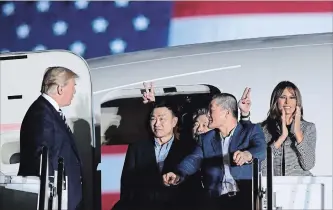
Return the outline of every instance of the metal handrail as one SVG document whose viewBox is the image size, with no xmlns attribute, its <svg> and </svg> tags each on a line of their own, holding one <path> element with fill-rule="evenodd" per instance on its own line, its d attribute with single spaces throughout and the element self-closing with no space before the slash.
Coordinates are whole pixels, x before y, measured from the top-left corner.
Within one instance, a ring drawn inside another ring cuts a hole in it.
<svg viewBox="0 0 333 210">
<path fill-rule="evenodd" d="M 47 181 L 48 173 L 48 151 L 47 147 L 43 147 L 42 150 L 40 164 L 40 186 L 38 204 L 38 210 L 44 210 L 45 202 L 45 197 Z"/>
<path fill-rule="evenodd" d="M 267 148 L 267 183 L 266 187 L 267 199 L 267 210 L 273 210 L 274 203 L 273 200 L 273 156 L 272 149 L 269 145 Z"/>
<path fill-rule="evenodd" d="M 55 176 L 50 176 L 49 174 L 48 151 L 47 147 L 43 147 L 42 149 L 40 165 L 40 188 L 39 192 L 38 205 L 37 209 L 40 210 L 45 210 L 46 205 L 48 210 L 52 210 L 53 208 L 53 201 L 56 197 L 57 198 L 58 210 L 62 210 L 62 191 L 64 187 L 65 189 L 66 183 L 66 179 L 64 173 L 65 172 L 64 167 L 64 160 L 62 157 L 58 158 L 58 170 L 53 172 Z M 47 192 L 47 187 L 49 187 L 49 194 L 47 195 L 48 190 Z M 57 184 L 55 186 L 55 182 L 56 180 Z M 46 203 L 46 199 L 47 201 L 47 206 Z M 45 198 L 48 197 L 48 199 Z"/>
<path fill-rule="evenodd" d="M 261 167 L 259 159 L 254 159 L 253 162 L 253 178 L 252 183 L 253 183 L 252 187 L 253 193 L 253 198 L 252 202 L 253 206 L 252 205 L 252 210 L 262 210 L 263 206 L 264 193 L 265 195 L 266 193 L 266 192 L 264 188 L 262 186 L 262 176 Z M 271 210 L 273 209 L 269 209 L 267 210 Z"/>
<path fill-rule="evenodd" d="M 252 210 L 260 210 L 259 204 L 260 196 L 261 185 L 260 180 L 260 172 L 259 159 L 255 158 L 253 161 L 252 174 L 252 193 L 253 191 L 252 198 Z"/>
<path fill-rule="evenodd" d="M 58 166 L 57 183 L 57 188 L 58 204 L 58 210 L 61 210 L 62 204 L 62 198 L 63 182 L 65 181 L 64 172 L 64 160 L 61 156 L 58 160 Z"/>
</svg>

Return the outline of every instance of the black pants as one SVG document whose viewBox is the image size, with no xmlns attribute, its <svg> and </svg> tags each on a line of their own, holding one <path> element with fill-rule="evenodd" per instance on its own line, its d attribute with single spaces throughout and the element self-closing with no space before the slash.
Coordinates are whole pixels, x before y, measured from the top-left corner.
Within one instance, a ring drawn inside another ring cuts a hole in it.
<svg viewBox="0 0 333 210">
<path fill-rule="evenodd" d="M 251 195 L 247 196 L 243 196 L 239 194 L 237 194 L 234 196 L 222 195 L 219 197 L 212 198 L 206 199 L 205 205 L 205 209 L 214 210 L 252 210 L 252 197 Z"/>
<path fill-rule="evenodd" d="M 83 210 L 84 209 L 83 206 L 83 201 L 81 200 L 79 204 L 77 206 L 75 210 Z"/>
<path fill-rule="evenodd" d="M 236 193 L 236 194 L 232 196 L 232 195 L 225 194 L 217 197 L 205 196 L 204 201 L 204 209 L 215 210 L 252 210 L 252 182 L 250 181 L 247 181 L 243 182 L 239 182 L 237 183 L 239 187 L 240 191 Z"/>
</svg>

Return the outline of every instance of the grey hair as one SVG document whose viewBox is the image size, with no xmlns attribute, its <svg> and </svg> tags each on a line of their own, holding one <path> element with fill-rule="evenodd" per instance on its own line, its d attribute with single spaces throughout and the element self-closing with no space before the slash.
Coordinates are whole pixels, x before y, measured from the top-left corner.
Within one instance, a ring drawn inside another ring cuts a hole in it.
<svg viewBox="0 0 333 210">
<path fill-rule="evenodd" d="M 41 92 L 42 93 L 49 94 L 54 92 L 57 85 L 62 86 L 66 86 L 68 81 L 69 80 L 73 78 L 78 78 L 78 75 L 71 70 L 67 68 L 59 66 L 56 66 L 52 67 L 48 67 L 45 72 L 44 75 L 42 83 Z"/>
<path fill-rule="evenodd" d="M 209 110 L 206 108 L 201 108 L 197 109 L 193 115 L 193 120 L 196 120 L 196 118 L 202 115 L 204 115 L 208 116 L 209 114 Z"/>
<path fill-rule="evenodd" d="M 221 93 L 213 96 L 212 100 L 215 100 L 217 105 L 220 105 L 223 109 L 227 109 L 227 110 L 231 111 L 232 115 L 237 119 L 238 119 L 238 110 L 237 101 L 236 97 L 231 94 L 227 93 Z"/>
</svg>

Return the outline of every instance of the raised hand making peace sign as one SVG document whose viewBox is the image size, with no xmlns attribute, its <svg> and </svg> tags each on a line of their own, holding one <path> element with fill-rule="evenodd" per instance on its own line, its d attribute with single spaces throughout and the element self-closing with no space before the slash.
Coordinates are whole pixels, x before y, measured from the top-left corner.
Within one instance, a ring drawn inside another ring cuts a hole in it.
<svg viewBox="0 0 333 210">
<path fill-rule="evenodd" d="M 247 116 L 249 114 L 251 106 L 251 97 L 250 92 L 251 94 L 251 88 L 246 87 L 241 98 L 238 103 L 238 106 L 241 112 L 242 116 Z"/>
<path fill-rule="evenodd" d="M 151 102 L 155 102 L 155 94 L 154 90 L 153 83 L 151 82 L 148 84 L 144 82 L 143 84 L 145 89 L 145 92 L 143 94 L 143 103 L 145 104 Z"/>
</svg>

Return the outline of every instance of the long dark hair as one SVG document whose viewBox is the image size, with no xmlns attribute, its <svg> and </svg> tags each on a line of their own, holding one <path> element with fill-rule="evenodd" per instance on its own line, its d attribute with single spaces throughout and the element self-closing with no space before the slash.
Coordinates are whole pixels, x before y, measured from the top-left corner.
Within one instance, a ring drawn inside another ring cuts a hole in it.
<svg viewBox="0 0 333 210">
<path fill-rule="evenodd" d="M 302 97 L 300 92 L 297 86 L 293 83 L 289 81 L 280 81 L 274 89 L 271 95 L 270 104 L 270 108 L 268 112 L 266 120 L 263 123 L 263 125 L 268 125 L 271 129 L 269 129 L 270 131 L 274 126 L 276 130 L 276 123 L 281 123 L 281 116 L 282 114 L 278 107 L 278 100 L 281 96 L 284 90 L 287 89 L 292 92 L 293 92 L 296 98 L 297 107 L 298 106 L 299 106 L 301 110 L 301 120 L 303 120 L 303 114 Z"/>
</svg>

